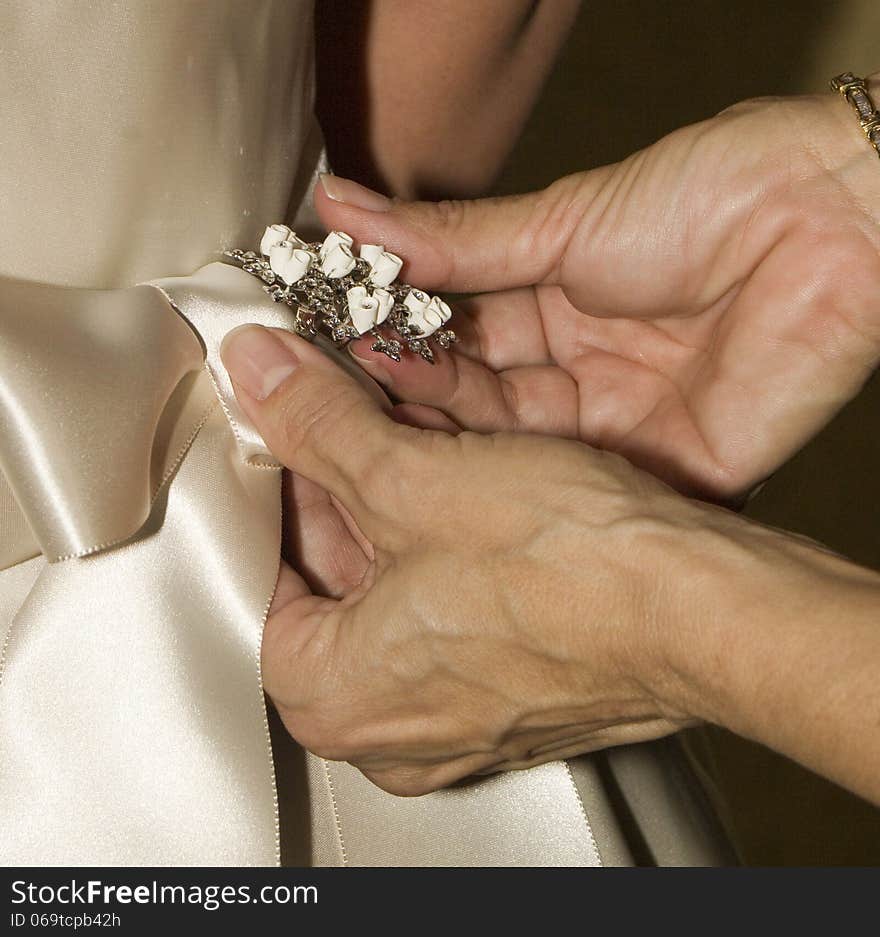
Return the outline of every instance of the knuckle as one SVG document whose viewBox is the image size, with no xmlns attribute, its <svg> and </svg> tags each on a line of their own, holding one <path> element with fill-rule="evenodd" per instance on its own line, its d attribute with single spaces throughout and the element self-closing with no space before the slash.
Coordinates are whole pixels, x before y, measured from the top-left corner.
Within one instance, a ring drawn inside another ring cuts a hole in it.
<svg viewBox="0 0 880 937">
<path fill-rule="evenodd" d="M 545 278 L 564 253 L 572 234 L 584 216 L 585 209 L 581 191 L 583 173 L 564 177 L 552 183 L 537 196 L 532 207 L 511 233 L 511 242 L 514 249 L 508 253 L 509 258 L 528 257 L 543 258 L 540 267 L 531 272 L 536 282 Z"/>
<path fill-rule="evenodd" d="M 348 387 L 339 387 L 319 378 L 304 375 L 299 384 L 278 403 L 277 422 L 277 431 L 280 443 L 291 457 L 304 454 L 307 458 L 324 460 L 328 452 L 336 448 L 334 441 L 352 432 L 352 426 L 356 424 L 356 413 L 361 403 L 359 396 Z M 370 451 L 368 447 L 361 447 L 366 452 Z"/>
<path fill-rule="evenodd" d="M 303 391 L 301 400 L 297 403 L 290 402 L 286 421 L 287 429 L 298 445 L 312 451 L 319 451 L 326 439 L 327 432 L 337 425 L 340 418 L 346 415 L 346 395 L 344 391 L 334 390 L 318 385 L 313 392 Z"/>
<path fill-rule="evenodd" d="M 409 427 L 394 424 L 390 427 L 386 445 L 374 448 L 365 453 L 360 466 L 359 486 L 368 497 L 380 498 L 386 495 L 393 489 L 395 499 L 407 501 L 422 498 L 426 491 L 426 486 L 438 469 L 436 459 L 432 457 L 433 437 L 442 435 L 428 433 Z"/>
<path fill-rule="evenodd" d="M 392 468 L 393 464 L 387 451 L 383 448 L 365 448 L 357 459 L 357 485 L 362 494 L 378 499 L 387 493 L 391 485 L 393 473 Z"/>
<path fill-rule="evenodd" d="M 469 206 L 466 201 L 457 199 L 445 199 L 433 204 L 434 223 L 444 230 L 444 233 L 454 235 L 466 226 Z"/>
<path fill-rule="evenodd" d="M 416 431 L 412 434 L 408 433 L 397 437 L 390 459 L 391 470 L 402 479 L 419 479 L 431 472 L 433 461 L 430 454 L 432 444 L 427 435 Z"/>
<path fill-rule="evenodd" d="M 432 258 L 438 282 L 448 281 L 455 273 L 455 262 L 453 254 L 443 246 L 450 240 L 457 240 L 466 225 L 468 210 L 467 203 L 461 200 L 446 200 L 438 202 L 405 203 L 396 205 L 396 211 L 406 225 L 418 232 L 427 252 Z"/>
<path fill-rule="evenodd" d="M 464 200 L 447 199 L 433 205 L 431 212 L 431 223 L 426 233 L 433 240 L 458 242 L 467 240 L 466 235 L 470 217 L 473 211 L 472 205 Z M 448 281 L 455 278 L 457 273 L 456 253 L 438 249 L 438 259 L 442 266 L 440 281 Z"/>
</svg>

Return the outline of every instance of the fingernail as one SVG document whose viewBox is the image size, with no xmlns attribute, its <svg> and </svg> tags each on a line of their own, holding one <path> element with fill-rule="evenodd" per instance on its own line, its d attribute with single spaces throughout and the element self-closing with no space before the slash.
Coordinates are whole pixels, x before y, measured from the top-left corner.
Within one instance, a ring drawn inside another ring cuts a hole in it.
<svg viewBox="0 0 880 937">
<path fill-rule="evenodd" d="M 300 360 L 287 346 L 268 330 L 259 325 L 246 325 L 233 330 L 224 337 L 220 352 L 221 358 L 233 381 L 255 399 L 264 400 L 295 370 Z"/>
<path fill-rule="evenodd" d="M 387 211 L 391 208 L 392 200 L 383 195 L 353 181 L 328 173 L 323 173 L 320 177 L 320 183 L 328 197 L 333 200 L 353 207 L 373 212 L 382 212 Z"/>
<path fill-rule="evenodd" d="M 390 387 L 392 380 L 390 373 L 378 362 L 375 359 L 365 358 L 357 354 L 357 342 L 348 344 L 347 349 L 352 358 L 354 358 L 373 379 L 385 387 Z"/>
</svg>

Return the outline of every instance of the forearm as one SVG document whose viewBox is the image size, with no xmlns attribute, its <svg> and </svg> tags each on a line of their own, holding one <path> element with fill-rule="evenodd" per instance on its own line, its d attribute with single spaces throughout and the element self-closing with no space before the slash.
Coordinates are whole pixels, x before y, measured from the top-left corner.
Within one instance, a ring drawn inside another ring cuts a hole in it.
<svg viewBox="0 0 880 937">
<path fill-rule="evenodd" d="M 317 8 L 318 113 L 326 136 L 331 160 L 340 173 L 401 197 L 465 197 L 485 192 L 521 131 L 576 14 L 577 0 L 480 0 L 455 0 L 441 4 L 426 0 L 375 0 L 371 3 L 325 2 Z"/>
<path fill-rule="evenodd" d="M 712 531 L 704 558 L 693 572 L 694 600 L 677 654 L 680 671 L 693 692 L 689 708 L 697 715 L 770 747 L 880 804 L 880 576 L 829 553 L 809 542 L 744 523 L 733 538 Z"/>
</svg>

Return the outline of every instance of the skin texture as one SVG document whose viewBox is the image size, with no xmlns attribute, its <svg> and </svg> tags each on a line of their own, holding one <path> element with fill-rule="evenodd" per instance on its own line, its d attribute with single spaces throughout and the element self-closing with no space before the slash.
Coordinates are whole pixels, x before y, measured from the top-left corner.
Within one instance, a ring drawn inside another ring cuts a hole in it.
<svg viewBox="0 0 880 937">
<path fill-rule="evenodd" d="M 711 721 L 762 742 L 880 803 L 880 698 L 880 578 L 804 540 L 764 528 L 666 487 L 720 501 L 738 499 L 815 433 L 860 387 L 880 357 L 877 165 L 844 102 L 830 97 L 750 102 L 673 135 L 619 165 L 572 177 L 532 196 L 483 203 L 399 204 L 370 211 L 317 194 L 324 222 L 411 258 L 405 277 L 428 288 L 489 291 L 470 301 L 462 348 L 432 369 L 416 359 L 381 368 L 361 346 L 364 367 L 402 402 L 385 408 L 318 351 L 294 336 L 251 329 L 235 334 L 223 351 L 241 403 L 273 450 L 293 471 L 289 500 L 300 523 L 289 535 L 285 564 L 263 644 L 264 682 L 291 734 L 317 754 L 351 761 L 387 791 L 418 795 L 476 772 L 516 768 L 591 749 L 659 736 L 693 722 Z M 286 378 L 268 388 L 266 373 Z"/>
<path fill-rule="evenodd" d="M 470 196 L 484 193 L 496 175 L 532 109 L 578 10 L 577 0 L 445 0 L 324 0 L 316 6 L 317 112 L 326 137 L 330 159 L 336 170 L 387 192 L 405 197 Z"/>
<path fill-rule="evenodd" d="M 362 551 L 360 581 L 337 599 L 318 596 L 285 564 L 263 639 L 263 682 L 290 733 L 309 749 L 328 759 L 350 761 L 384 789 L 404 796 L 426 793 L 474 773 L 520 768 L 594 749 L 657 737 L 706 719 L 752 736 L 880 802 L 880 705 L 875 680 L 880 661 L 880 578 L 803 541 L 749 523 L 724 509 L 685 499 L 622 458 L 570 441 L 529 435 L 453 433 L 401 425 L 357 382 L 297 335 L 251 327 L 229 339 L 223 353 L 240 402 L 275 453 L 296 473 L 327 489 L 348 531 L 334 533 Z M 264 384 L 267 373 L 285 379 L 274 389 Z M 858 749 L 842 740 L 860 738 Z"/>
<path fill-rule="evenodd" d="M 439 408 L 463 427 L 483 432 L 510 430 L 562 435 L 618 452 L 687 493 L 734 501 L 776 469 L 858 392 L 876 364 L 880 342 L 880 225 L 880 171 L 847 105 L 835 95 L 812 97 L 746 102 L 700 124 L 681 129 L 622 163 L 562 179 L 540 193 L 508 199 L 432 204 L 394 203 L 389 212 L 366 212 L 318 193 L 317 205 L 328 227 L 345 229 L 361 242 L 382 243 L 408 260 L 403 277 L 425 288 L 481 293 L 459 305 L 453 325 L 464 341 L 433 368 L 414 358 L 391 368 L 362 341 L 353 348 L 371 374 L 401 399 Z"/>
</svg>

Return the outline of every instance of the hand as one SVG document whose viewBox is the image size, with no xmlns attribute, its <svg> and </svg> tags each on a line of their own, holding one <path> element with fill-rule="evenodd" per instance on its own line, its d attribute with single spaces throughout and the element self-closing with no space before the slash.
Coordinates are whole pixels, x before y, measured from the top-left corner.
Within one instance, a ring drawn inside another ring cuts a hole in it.
<svg viewBox="0 0 880 937">
<path fill-rule="evenodd" d="M 391 366 L 363 340 L 352 348 L 367 370 L 398 398 L 438 407 L 463 427 L 480 431 L 517 430 L 566 436 L 621 453 L 683 491 L 734 500 L 775 470 L 857 393 L 880 359 L 880 166 L 847 104 L 834 95 L 746 102 L 700 124 L 679 130 L 619 164 L 565 178 L 534 195 L 474 202 L 408 204 L 384 200 L 345 180 L 327 176 L 315 199 L 326 225 L 344 229 L 363 242 L 383 243 L 409 260 L 405 277 L 419 286 L 459 291 L 492 290 L 465 302 L 451 324 L 464 340 L 455 354 L 443 354 L 434 368 L 413 357 Z"/>
<path fill-rule="evenodd" d="M 284 566 L 263 642 L 263 682 L 292 736 L 322 757 L 353 762 L 380 787 L 398 794 L 422 794 L 477 772 L 524 767 L 594 749 L 656 737 L 699 719 L 727 720 L 728 681 L 713 682 L 720 663 L 746 639 L 741 606 L 749 618 L 756 602 L 768 611 L 778 641 L 784 641 L 793 595 L 795 618 L 802 621 L 801 603 L 817 609 L 830 575 L 809 557 L 823 553 L 715 507 L 688 501 L 620 458 L 571 441 L 507 434 L 484 436 L 421 430 L 391 421 L 372 395 L 312 346 L 293 335 L 252 327 L 236 332 L 223 349 L 242 406 L 282 462 L 334 496 L 347 526 L 330 523 L 350 559 L 360 554 L 339 600 L 316 596 L 290 567 Z M 734 654 L 731 671 L 740 672 L 743 661 Z M 741 698 L 762 698 L 748 686 Z M 811 700 L 822 697 L 811 684 Z"/>
</svg>

